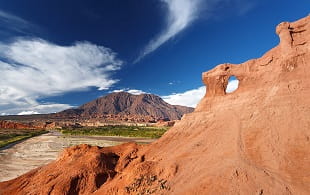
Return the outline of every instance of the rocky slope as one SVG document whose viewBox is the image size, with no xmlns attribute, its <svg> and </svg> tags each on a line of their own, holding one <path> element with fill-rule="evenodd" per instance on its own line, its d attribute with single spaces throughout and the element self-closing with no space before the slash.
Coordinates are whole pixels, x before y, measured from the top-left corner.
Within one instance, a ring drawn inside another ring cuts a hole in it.
<svg viewBox="0 0 310 195">
<path fill-rule="evenodd" d="M 0 183 L 0 194 L 92 194 L 234 194 L 310 194 L 310 188 L 310 87 L 310 32 L 310 16 L 293 23 L 281 23 L 276 30 L 280 37 L 280 44 L 258 59 L 251 60 L 238 65 L 228 64 L 222 64 L 210 71 L 203 74 L 203 80 L 208 88 L 206 95 L 193 113 L 187 114 L 168 131 L 162 138 L 148 146 L 138 146 L 134 144 L 126 144 L 114 147 L 104 148 L 92 147 L 84 145 L 72 147 L 64 151 L 63 155 L 56 161 L 32 171 L 13 180 Z M 225 89 L 230 75 L 236 76 L 240 82 L 239 87 L 234 93 L 226 94 Z"/>
<path fill-rule="evenodd" d="M 173 105 L 168 104 L 159 97 L 155 95 L 151 94 L 147 94 L 135 95 L 125 92 L 120 92 L 116 93 L 112 93 L 85 104 L 76 109 L 71 109 L 58 113 L 59 116 L 76 116 L 89 118 L 93 117 L 97 117 L 101 118 L 106 116 L 110 114 L 114 115 L 127 116 L 152 116 L 156 120 L 163 119 L 172 120 L 176 120 L 181 119 L 183 114 L 192 112 L 194 109 L 189 107 Z"/>
</svg>

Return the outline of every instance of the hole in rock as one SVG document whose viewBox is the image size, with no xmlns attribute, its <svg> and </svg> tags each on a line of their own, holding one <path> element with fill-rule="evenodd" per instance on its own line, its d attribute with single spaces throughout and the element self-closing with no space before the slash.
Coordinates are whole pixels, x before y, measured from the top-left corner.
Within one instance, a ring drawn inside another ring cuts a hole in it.
<svg viewBox="0 0 310 195">
<path fill-rule="evenodd" d="M 239 80 L 234 76 L 230 76 L 228 82 L 228 84 L 225 91 L 227 93 L 231 93 L 238 89 L 239 84 Z"/>
<path fill-rule="evenodd" d="M 80 190 L 78 185 L 79 181 L 79 177 L 74 177 L 70 182 L 70 188 L 68 192 L 68 195 L 72 195 L 79 194 L 79 192 Z"/>
<path fill-rule="evenodd" d="M 96 185 L 97 189 L 98 188 L 106 182 L 108 178 L 108 174 L 104 173 L 99 173 L 101 174 L 96 175 L 95 179 Z"/>
</svg>

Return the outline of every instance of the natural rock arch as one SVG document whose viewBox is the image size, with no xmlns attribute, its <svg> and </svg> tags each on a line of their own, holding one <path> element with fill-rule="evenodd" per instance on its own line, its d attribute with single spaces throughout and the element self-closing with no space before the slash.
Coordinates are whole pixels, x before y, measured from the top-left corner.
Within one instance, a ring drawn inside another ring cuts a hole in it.
<svg viewBox="0 0 310 195">
<path fill-rule="evenodd" d="M 228 84 L 225 90 L 226 94 L 232 93 L 236 91 L 237 90 L 239 86 L 239 82 L 238 78 L 233 75 L 231 75 L 230 77 L 229 75 Z"/>
<path fill-rule="evenodd" d="M 243 67 L 239 65 L 227 64 L 221 64 L 214 69 L 208 72 L 203 73 L 202 78 L 204 83 L 207 87 L 207 91 L 206 96 L 210 97 L 215 96 L 222 96 L 228 93 L 226 91 L 228 85 L 229 79 L 232 77 L 236 78 L 239 82 L 238 83 L 238 88 L 240 85 L 240 83 L 244 76 L 243 77 L 244 74 Z"/>
</svg>

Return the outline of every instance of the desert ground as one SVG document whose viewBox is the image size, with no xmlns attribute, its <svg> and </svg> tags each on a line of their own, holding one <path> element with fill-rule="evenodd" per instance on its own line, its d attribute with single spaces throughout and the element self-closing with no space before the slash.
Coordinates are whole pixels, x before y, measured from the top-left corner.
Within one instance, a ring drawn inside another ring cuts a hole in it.
<svg viewBox="0 0 310 195">
<path fill-rule="evenodd" d="M 10 145 L 1 149 L 0 150 L 0 181 L 6 181 L 17 177 L 31 170 L 46 164 L 56 159 L 63 149 L 70 146 L 81 144 L 85 144 L 96 145 L 104 147 L 116 145 L 127 142 L 149 143 L 154 141 L 154 139 L 137 138 L 133 138 L 105 136 L 63 136 L 60 132 L 52 131 L 46 134 L 34 137 L 18 143 Z"/>
</svg>

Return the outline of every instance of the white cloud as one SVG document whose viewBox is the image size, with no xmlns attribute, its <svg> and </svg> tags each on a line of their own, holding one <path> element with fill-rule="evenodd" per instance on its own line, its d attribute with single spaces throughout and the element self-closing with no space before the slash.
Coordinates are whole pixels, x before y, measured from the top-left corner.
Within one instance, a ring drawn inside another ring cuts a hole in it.
<svg viewBox="0 0 310 195">
<path fill-rule="evenodd" d="M 196 89 L 189 90 L 182 93 L 177 93 L 165 96 L 162 96 L 162 99 L 168 103 L 174 105 L 180 105 L 192 107 L 196 107 L 196 106 L 201 99 L 202 99 L 206 92 L 206 88 L 207 87 L 203 86 Z"/>
<path fill-rule="evenodd" d="M 79 42 L 69 46 L 60 46 L 41 39 L 34 39 L 28 40 L 20 37 L 13 42 L 8 44 L 0 42 L 0 70 L 1 74 L 0 85 L 0 111 L 12 114 L 30 110 L 42 113 L 53 111 L 57 108 L 69 107 L 69 105 L 61 104 L 49 104 L 43 105 L 38 103 L 37 99 L 56 95 L 72 91 L 85 90 L 91 87 L 98 87 L 99 90 L 107 89 L 118 81 L 111 78 L 111 73 L 116 70 L 120 69 L 122 61 L 118 60 L 115 53 L 109 49 L 102 46 L 98 46 L 87 42 Z M 20 110 L 15 110 L 18 106 Z M 32 109 L 36 106 L 36 110 Z"/>
<path fill-rule="evenodd" d="M 113 90 L 112 92 L 117 92 L 115 93 L 120 92 L 125 92 L 135 95 L 145 94 L 147 93 L 141 90 L 135 89 L 130 89 L 126 88 L 126 89 Z"/>
<path fill-rule="evenodd" d="M 23 111 L 17 114 L 18 115 L 28 115 L 39 114 L 41 114 L 35 111 Z"/>
<path fill-rule="evenodd" d="M 53 113 L 67 109 L 72 108 L 73 106 L 66 104 L 48 103 L 50 104 L 38 104 L 34 106 L 32 106 L 32 108 L 35 112 L 42 113 Z"/>
<path fill-rule="evenodd" d="M 131 89 L 132 90 L 128 90 L 127 92 L 132 94 L 135 95 L 145 94 L 147 92 L 145 92 L 141 90 Z"/>
<path fill-rule="evenodd" d="M 229 81 L 226 89 L 226 93 L 231 93 L 235 91 L 238 87 L 239 83 L 239 80 L 234 79 L 236 80 L 231 80 Z"/>
<path fill-rule="evenodd" d="M 67 109 L 72 108 L 73 106 L 66 104 L 48 103 L 44 104 L 40 104 L 36 102 L 33 104 L 24 103 L 24 105 L 20 104 L 18 105 L 13 103 L 9 104 L 5 107 L 0 107 L 2 109 L 3 113 L 3 115 L 9 115 L 16 114 L 20 115 L 35 114 L 53 113 L 61 111 Z"/>
<path fill-rule="evenodd" d="M 155 39 L 151 40 L 147 46 L 146 46 L 141 55 L 137 58 L 135 62 L 137 62 L 143 58 L 143 57 L 157 49 L 159 47 L 167 41 L 174 37 L 176 35 L 190 25 L 197 17 L 199 11 L 201 0 L 160 0 L 167 5 L 168 12 L 167 17 L 167 22 L 166 29 L 163 30 Z"/>
<path fill-rule="evenodd" d="M 203 86 L 196 89 L 189 90 L 182 93 L 176 93 L 169 95 L 165 96 L 161 96 L 163 100 L 173 105 L 180 105 L 192 107 L 196 107 L 199 102 L 204 96 L 206 93 L 206 88 L 207 87 Z M 239 81 L 237 80 L 230 80 L 228 84 L 226 89 L 226 93 L 231 93 L 235 91 L 238 87 Z"/>
</svg>

